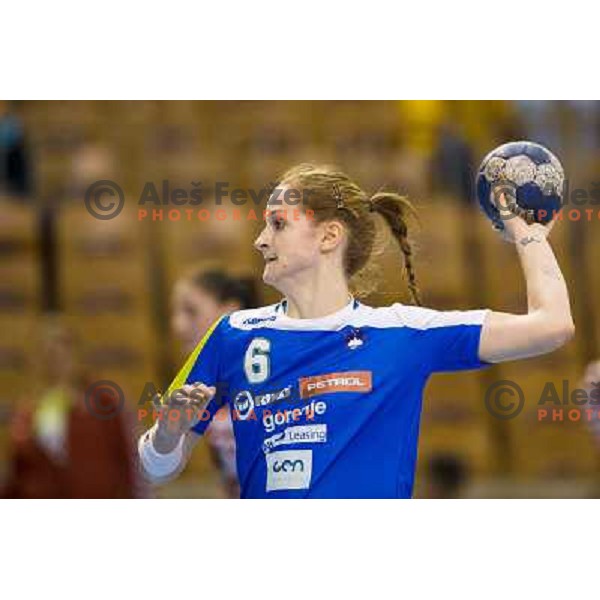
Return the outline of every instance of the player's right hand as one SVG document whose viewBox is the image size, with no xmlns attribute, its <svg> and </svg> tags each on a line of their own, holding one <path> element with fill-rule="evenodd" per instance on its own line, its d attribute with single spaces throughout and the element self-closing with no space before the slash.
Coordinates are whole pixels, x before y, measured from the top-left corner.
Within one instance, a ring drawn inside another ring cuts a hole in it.
<svg viewBox="0 0 600 600">
<path fill-rule="evenodd" d="M 202 419 L 207 419 L 206 408 L 216 393 L 216 388 L 207 386 L 198 382 L 190 385 L 185 385 L 169 394 L 165 394 L 163 397 L 155 396 L 153 400 L 158 416 L 158 427 L 161 432 L 179 436 L 186 433 Z"/>
<path fill-rule="evenodd" d="M 528 212 L 509 200 L 502 191 L 497 204 L 503 223 L 504 229 L 500 231 L 501 236 L 506 242 L 513 243 L 518 243 L 528 239 L 536 240 L 540 241 L 548 237 L 556 222 L 556 218 L 545 224 L 534 222 Z"/>
</svg>

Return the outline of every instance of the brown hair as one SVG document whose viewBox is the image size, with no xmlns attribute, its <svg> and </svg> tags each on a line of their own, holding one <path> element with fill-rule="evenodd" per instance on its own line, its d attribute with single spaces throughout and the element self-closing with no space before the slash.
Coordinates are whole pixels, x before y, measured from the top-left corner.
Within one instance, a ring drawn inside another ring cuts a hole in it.
<svg viewBox="0 0 600 600">
<path fill-rule="evenodd" d="M 224 269 L 217 266 L 209 267 L 196 267 L 188 271 L 185 275 L 185 280 L 190 282 L 194 286 L 208 292 L 216 300 L 221 303 L 232 301 L 237 302 L 241 309 L 256 308 L 259 304 L 258 295 L 254 279 L 250 277 L 237 276 Z"/>
<path fill-rule="evenodd" d="M 408 229 L 407 218 L 410 212 L 416 218 L 416 211 L 407 198 L 393 192 L 380 191 L 370 196 L 344 173 L 333 167 L 305 163 L 294 167 L 285 172 L 279 182 L 304 190 L 304 209 L 310 209 L 315 222 L 320 223 L 330 220 L 340 220 L 348 230 L 348 242 L 344 259 L 345 270 L 351 286 L 357 294 L 366 293 L 373 287 L 370 260 L 376 252 L 377 223 L 375 217 L 377 213 L 385 220 L 404 257 L 404 265 L 409 289 L 414 303 L 421 306 L 413 262 L 413 252 L 408 237 Z"/>
</svg>

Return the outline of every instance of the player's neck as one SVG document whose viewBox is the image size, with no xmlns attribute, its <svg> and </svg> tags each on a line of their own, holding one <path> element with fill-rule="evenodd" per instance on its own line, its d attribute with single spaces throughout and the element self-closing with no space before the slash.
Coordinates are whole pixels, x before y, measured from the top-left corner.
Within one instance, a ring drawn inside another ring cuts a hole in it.
<svg viewBox="0 0 600 600">
<path fill-rule="evenodd" d="M 286 315 L 291 318 L 312 319 L 324 317 L 337 312 L 347 306 L 351 297 L 345 278 L 338 279 L 334 278 L 321 285 L 317 281 L 310 285 L 305 285 L 286 293 L 287 305 Z"/>
</svg>

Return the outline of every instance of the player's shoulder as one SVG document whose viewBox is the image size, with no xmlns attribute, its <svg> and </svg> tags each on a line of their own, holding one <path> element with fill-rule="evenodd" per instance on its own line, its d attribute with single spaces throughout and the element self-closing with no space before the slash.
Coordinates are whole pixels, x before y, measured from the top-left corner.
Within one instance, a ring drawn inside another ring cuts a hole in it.
<svg viewBox="0 0 600 600">
<path fill-rule="evenodd" d="M 256 308 L 239 310 L 229 314 L 225 318 L 225 324 L 233 329 L 244 330 L 249 330 L 264 327 L 269 323 L 274 322 L 277 318 L 278 311 L 280 307 L 280 303 L 277 303 Z"/>
<path fill-rule="evenodd" d="M 362 326 L 380 328 L 417 327 L 426 321 L 428 314 L 428 309 L 396 303 L 386 306 L 374 307 L 360 302 L 360 306 L 351 319 L 351 325 L 358 327 Z"/>
<path fill-rule="evenodd" d="M 422 330 L 444 327 L 448 327 L 464 325 L 480 325 L 483 321 L 488 310 L 438 310 L 425 307 L 395 303 L 389 306 L 379 307 L 372 307 L 361 303 L 361 310 L 357 313 L 354 326 L 367 326 L 384 328 L 393 327 L 404 327 Z"/>
</svg>

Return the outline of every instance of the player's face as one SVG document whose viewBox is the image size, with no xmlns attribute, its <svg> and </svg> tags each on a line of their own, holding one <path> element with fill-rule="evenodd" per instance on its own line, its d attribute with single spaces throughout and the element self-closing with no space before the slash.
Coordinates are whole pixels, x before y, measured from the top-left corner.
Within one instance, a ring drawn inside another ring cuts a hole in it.
<svg viewBox="0 0 600 600">
<path fill-rule="evenodd" d="M 192 351 L 215 320 L 219 318 L 223 312 L 221 305 L 212 295 L 184 280 L 180 280 L 175 286 L 172 299 L 171 326 L 173 333 L 181 343 L 185 352 Z"/>
<path fill-rule="evenodd" d="M 284 196 L 288 186 L 281 186 L 277 204 L 273 203 L 273 196 L 266 207 L 269 213 L 266 219 L 265 227 L 255 242 L 255 247 L 262 253 L 265 263 L 263 274 L 263 282 L 273 286 L 283 293 L 287 293 L 294 281 L 299 283 L 304 280 L 303 275 L 307 274 L 317 266 L 321 256 L 320 245 L 321 231 L 315 224 L 297 204 L 291 205 L 286 204 Z"/>
</svg>

